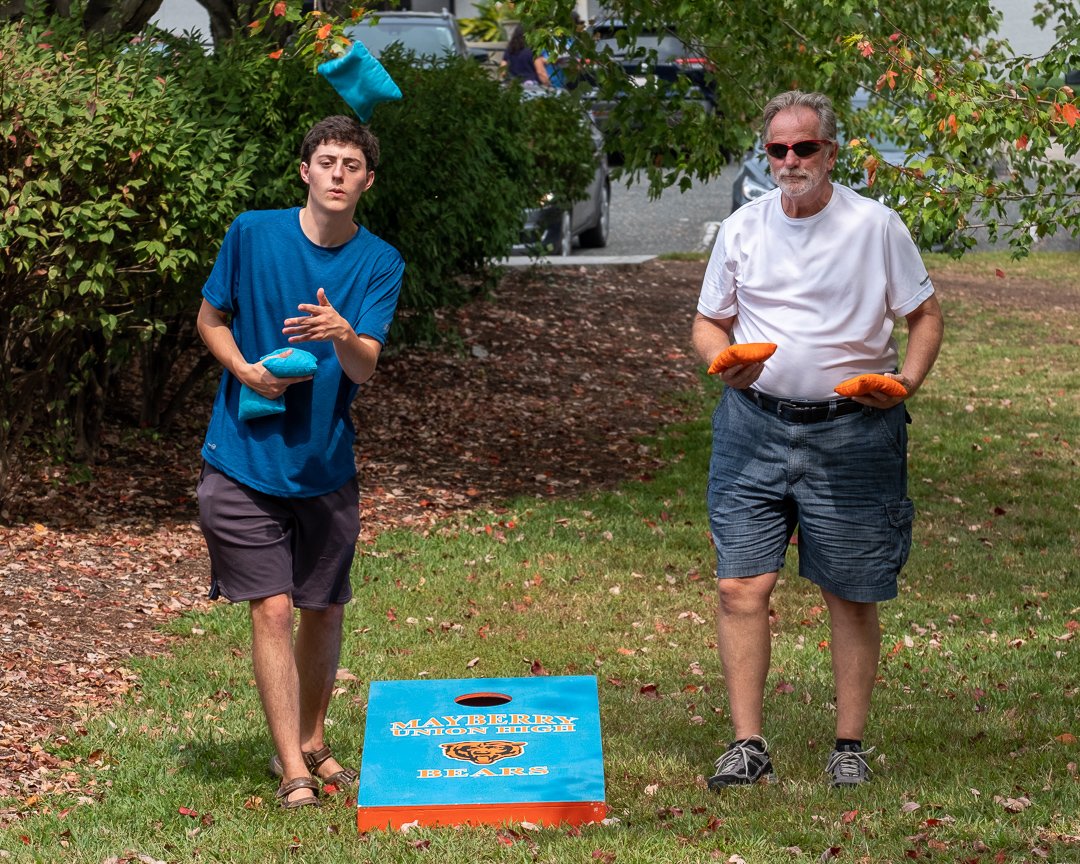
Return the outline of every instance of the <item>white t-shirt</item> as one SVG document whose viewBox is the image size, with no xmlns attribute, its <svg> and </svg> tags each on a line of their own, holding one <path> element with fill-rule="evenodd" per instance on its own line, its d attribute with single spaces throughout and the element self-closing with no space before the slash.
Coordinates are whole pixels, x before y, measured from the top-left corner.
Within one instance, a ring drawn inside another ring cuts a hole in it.
<svg viewBox="0 0 1080 864">
<path fill-rule="evenodd" d="M 823 210 L 807 218 L 791 218 L 784 213 L 778 188 L 735 211 L 720 225 L 698 302 L 698 312 L 714 320 L 735 317 L 733 335 L 736 343 L 771 342 L 779 346 L 753 387 L 765 393 L 795 399 L 821 400 L 835 398 L 834 386 L 857 374 L 890 372 L 896 370 L 899 352 L 893 333 L 896 318 L 906 316 L 934 293 L 933 285 L 909 232 L 895 211 L 844 186 L 833 183 L 833 195 Z"/>
</svg>

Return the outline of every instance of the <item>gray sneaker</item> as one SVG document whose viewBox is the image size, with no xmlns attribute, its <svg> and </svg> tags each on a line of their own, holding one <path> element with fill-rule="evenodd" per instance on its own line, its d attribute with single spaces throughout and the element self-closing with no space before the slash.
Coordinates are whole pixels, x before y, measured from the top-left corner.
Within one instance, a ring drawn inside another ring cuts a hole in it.
<svg viewBox="0 0 1080 864">
<path fill-rule="evenodd" d="M 845 788 L 859 785 L 869 780 L 872 772 L 865 758 L 875 751 L 872 747 L 866 750 L 846 749 L 834 750 L 828 760 L 825 771 L 832 776 L 832 788 Z"/>
<path fill-rule="evenodd" d="M 750 785 L 760 782 L 775 783 L 777 780 L 767 748 L 767 742 L 761 736 L 752 736 L 746 739 L 730 743 L 725 752 L 715 763 L 715 774 L 707 780 L 708 788 L 714 791 L 734 785 Z M 753 746 L 749 742 L 755 742 L 760 746 Z"/>
</svg>

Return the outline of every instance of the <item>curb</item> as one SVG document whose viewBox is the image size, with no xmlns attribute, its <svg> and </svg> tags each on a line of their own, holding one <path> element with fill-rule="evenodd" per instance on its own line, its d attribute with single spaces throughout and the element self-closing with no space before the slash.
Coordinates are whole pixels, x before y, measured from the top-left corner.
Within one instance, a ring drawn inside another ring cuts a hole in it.
<svg viewBox="0 0 1080 864">
<path fill-rule="evenodd" d="M 599 266 L 636 265 L 644 263 L 657 257 L 656 255 L 630 255 L 614 256 L 573 255 L 565 257 L 535 258 L 527 256 L 512 256 L 495 262 L 501 266 L 515 267 L 550 266 L 554 267 L 567 266 Z"/>
</svg>

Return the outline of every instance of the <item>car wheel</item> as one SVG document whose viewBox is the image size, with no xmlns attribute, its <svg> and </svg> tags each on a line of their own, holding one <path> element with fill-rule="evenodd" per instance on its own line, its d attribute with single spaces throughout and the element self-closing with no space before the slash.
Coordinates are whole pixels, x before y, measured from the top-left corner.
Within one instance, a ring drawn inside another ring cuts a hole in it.
<svg viewBox="0 0 1080 864">
<path fill-rule="evenodd" d="M 546 238 L 545 245 L 551 248 L 551 254 L 560 257 L 567 257 L 571 255 L 573 244 L 571 214 L 569 210 L 561 211 L 558 224 L 551 227 Z"/>
<path fill-rule="evenodd" d="M 605 182 L 601 187 L 597 208 L 598 212 L 596 222 L 592 227 L 581 233 L 580 242 L 583 247 L 594 248 L 604 248 L 608 243 L 610 227 L 610 189 L 609 184 Z"/>
</svg>

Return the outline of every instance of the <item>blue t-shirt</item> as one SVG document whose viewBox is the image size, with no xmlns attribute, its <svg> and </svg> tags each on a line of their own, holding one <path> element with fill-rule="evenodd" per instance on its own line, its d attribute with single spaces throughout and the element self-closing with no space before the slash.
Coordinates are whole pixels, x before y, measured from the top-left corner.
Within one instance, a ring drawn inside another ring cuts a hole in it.
<svg viewBox="0 0 1080 864">
<path fill-rule="evenodd" d="M 299 316 L 298 304 L 317 304 L 317 288 L 323 288 L 331 305 L 361 334 L 384 342 L 394 315 L 405 265 L 398 251 L 362 226 L 348 243 L 329 249 L 309 241 L 300 227 L 299 209 L 252 211 L 241 214 L 230 226 L 212 271 L 202 293 L 208 304 L 231 315 L 231 332 L 246 361 L 254 362 L 268 353 L 289 346 L 282 329 L 286 318 Z M 338 489 L 356 474 L 353 446 L 355 431 L 348 409 L 359 388 L 343 371 L 331 342 L 311 341 L 294 345 L 315 355 L 318 365 L 313 381 L 292 384 L 285 392 L 286 412 L 242 423 L 237 416 L 241 382 L 226 370 L 222 376 L 202 453 L 207 462 L 244 485 L 278 497 L 315 497 Z"/>
</svg>

